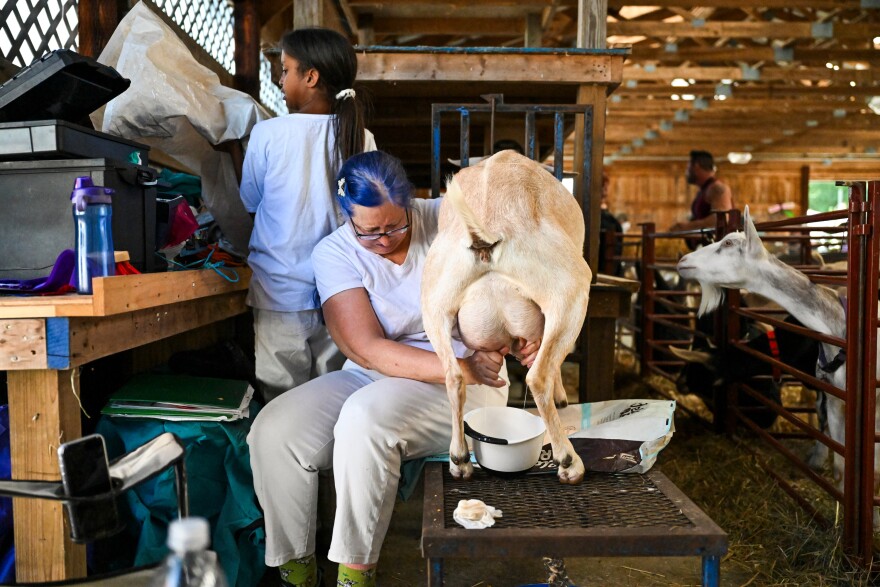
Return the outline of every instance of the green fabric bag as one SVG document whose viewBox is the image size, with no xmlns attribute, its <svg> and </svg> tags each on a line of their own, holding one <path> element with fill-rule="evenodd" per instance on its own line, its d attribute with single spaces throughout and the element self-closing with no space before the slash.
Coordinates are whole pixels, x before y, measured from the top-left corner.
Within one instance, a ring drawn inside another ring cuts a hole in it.
<svg viewBox="0 0 880 587">
<path fill-rule="evenodd" d="M 123 418 L 101 417 L 96 431 L 104 436 L 110 459 L 116 458 L 165 432 L 175 433 L 186 447 L 186 464 L 190 515 L 204 517 L 210 522 L 212 530 L 212 548 L 217 554 L 231 587 L 255 587 L 264 574 L 265 535 L 262 515 L 253 487 L 253 479 L 246 438 L 259 407 L 254 401 L 250 403 L 250 418 L 231 422 L 177 422 L 146 418 Z M 166 539 L 168 523 L 177 517 L 177 498 L 173 468 L 129 491 L 125 495 L 137 527 L 128 529 L 136 533 L 137 546 L 133 564 L 137 566 L 158 563 L 167 555 Z"/>
</svg>

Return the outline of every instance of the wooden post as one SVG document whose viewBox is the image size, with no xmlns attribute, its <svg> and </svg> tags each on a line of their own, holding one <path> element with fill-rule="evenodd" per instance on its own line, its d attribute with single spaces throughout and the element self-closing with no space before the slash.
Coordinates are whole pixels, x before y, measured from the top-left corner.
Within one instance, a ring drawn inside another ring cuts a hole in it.
<svg viewBox="0 0 880 587">
<path fill-rule="evenodd" d="M 80 409 L 76 394 L 79 390 L 78 374 L 73 370 L 12 370 L 7 372 L 9 408 L 12 479 L 43 480 L 57 481 L 60 477 L 57 449 L 60 444 L 81 437 Z M 13 500 L 16 579 L 19 583 L 57 581 L 86 576 L 85 546 L 72 543 L 70 539 L 60 501 L 17 498 Z"/>
<path fill-rule="evenodd" d="M 296 0 L 293 4 L 293 28 L 296 29 L 308 27 L 325 26 L 326 18 L 324 0 Z"/>
<path fill-rule="evenodd" d="M 578 0 L 577 48 L 606 48 L 607 0 Z"/>
<path fill-rule="evenodd" d="M 95 58 L 99 56 L 120 21 L 120 14 L 116 0 L 79 0 L 78 9 L 78 30 L 79 40 L 77 50 L 80 54 Z"/>
<path fill-rule="evenodd" d="M 594 278 L 600 267 L 598 258 L 600 229 L 603 157 L 606 117 L 606 88 L 602 86 L 590 85 L 581 85 L 578 90 L 577 104 L 592 104 L 593 111 L 591 177 L 591 184 L 589 188 L 590 198 L 586 203 L 589 207 L 589 224 L 586 228 L 587 232 L 585 246 L 588 263 L 594 271 Z M 574 170 L 582 169 L 584 155 L 581 146 L 583 142 L 583 122 L 579 121 L 575 129 Z M 579 175 L 575 180 L 576 186 L 575 193 L 580 193 L 578 187 L 581 179 Z M 585 202 L 578 202 L 583 206 Z"/>
<path fill-rule="evenodd" d="M 375 45 L 375 34 L 374 23 L 372 14 L 363 14 L 355 24 L 357 28 L 358 45 L 369 46 Z"/>
<path fill-rule="evenodd" d="M 800 210 L 797 214 L 804 215 L 809 207 L 809 195 L 810 173 L 810 165 L 804 165 L 801 167 L 800 184 L 800 193 L 799 202 Z"/>
<path fill-rule="evenodd" d="M 260 25 L 255 0 L 234 0 L 233 8 L 234 36 L 234 54 L 235 66 L 234 83 L 235 89 L 245 92 L 255 98 L 259 98 L 260 84 L 259 76 L 260 64 L 259 60 L 260 50 Z"/>
<path fill-rule="evenodd" d="M 524 43 L 524 47 L 541 47 L 542 43 L 542 29 L 541 14 L 537 13 L 531 13 L 527 15 Z"/>
<path fill-rule="evenodd" d="M 603 86 L 583 85 L 578 89 L 577 104 L 593 104 L 592 160 L 591 165 L 591 179 L 589 207 L 590 226 L 586 227 L 589 241 L 586 245 L 588 262 L 591 268 L 595 268 L 594 273 L 598 272 L 598 241 L 600 229 L 600 204 L 602 189 L 602 175 L 603 169 L 606 103 L 606 90 Z M 578 0 L 578 27 L 577 48 L 605 49 L 606 44 L 607 0 Z M 583 155 L 580 151 L 583 135 L 583 125 L 577 125 L 576 133 L 574 161 L 575 169 L 580 169 L 583 163 Z"/>
</svg>

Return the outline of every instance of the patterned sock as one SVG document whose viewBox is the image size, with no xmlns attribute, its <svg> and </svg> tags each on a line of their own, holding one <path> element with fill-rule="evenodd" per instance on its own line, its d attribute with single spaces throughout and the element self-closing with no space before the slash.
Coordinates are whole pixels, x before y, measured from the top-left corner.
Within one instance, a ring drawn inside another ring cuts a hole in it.
<svg viewBox="0 0 880 587">
<path fill-rule="evenodd" d="M 340 563 L 338 567 L 337 587 L 376 587 L 376 568 L 364 570 L 356 570 L 348 567 Z"/>
<path fill-rule="evenodd" d="M 294 587 L 317 587 L 318 583 L 318 571 L 315 555 L 310 555 L 300 559 L 294 559 L 278 567 L 282 583 Z"/>
</svg>

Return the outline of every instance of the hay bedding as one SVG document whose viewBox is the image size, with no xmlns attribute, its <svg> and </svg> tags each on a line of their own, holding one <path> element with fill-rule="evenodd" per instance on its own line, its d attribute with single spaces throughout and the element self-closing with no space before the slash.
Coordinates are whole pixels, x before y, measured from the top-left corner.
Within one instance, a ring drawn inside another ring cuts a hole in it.
<svg viewBox="0 0 880 587">
<path fill-rule="evenodd" d="M 741 428 L 733 438 L 716 434 L 694 417 L 678 409 L 676 416 L 676 434 L 658 460 L 657 466 L 688 496 L 729 534 L 729 553 L 722 561 L 722 584 L 766 586 L 857 586 L 880 585 L 880 576 L 855 568 L 848 564 L 841 550 L 839 528 L 826 530 L 808 519 L 808 514 L 789 497 L 758 464 L 759 457 L 776 473 L 793 483 L 822 515 L 833 521 L 839 518 L 835 502 L 793 468 L 786 460 L 769 450 L 757 439 Z M 679 394 L 668 380 L 654 376 L 640 380 L 635 362 L 631 355 L 623 354 L 618 357 L 614 387 L 621 398 L 672 397 L 705 420 L 711 422 L 712 415 L 697 396 Z M 805 441 L 783 441 L 798 454 L 805 456 L 811 444 Z M 789 400 L 801 401 L 801 389 L 785 389 Z M 751 577 L 744 582 L 728 583 L 724 577 Z M 677 585 L 657 577 L 656 585 Z"/>
</svg>

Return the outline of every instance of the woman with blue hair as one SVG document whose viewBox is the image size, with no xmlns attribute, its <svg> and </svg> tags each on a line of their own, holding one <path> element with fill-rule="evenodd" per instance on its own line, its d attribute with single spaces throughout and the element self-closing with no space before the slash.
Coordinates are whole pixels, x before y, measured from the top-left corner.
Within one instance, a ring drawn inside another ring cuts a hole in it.
<svg viewBox="0 0 880 587">
<path fill-rule="evenodd" d="M 423 329 L 420 305 L 420 286 L 425 257 L 438 229 L 439 200 L 412 199 L 412 187 L 399 160 L 383 152 L 373 151 L 348 158 L 337 177 L 336 198 L 348 221 L 318 244 L 311 256 L 327 328 L 348 360 L 341 371 L 331 372 L 280 395 L 258 414 L 249 437 L 256 492 L 266 516 L 266 564 L 281 567 L 282 579 L 293 586 L 316 586 L 315 540 L 319 471 L 333 468 L 338 504 L 328 558 L 339 564 L 338 585 L 375 586 L 375 569 L 394 506 L 402 462 L 448 451 L 451 434 L 450 408 L 444 383 L 445 373 Z M 508 389 L 504 367 L 505 348 L 495 352 L 471 352 L 455 340 L 455 349 L 468 385 L 466 411 L 477 407 L 506 405 Z"/>
</svg>

